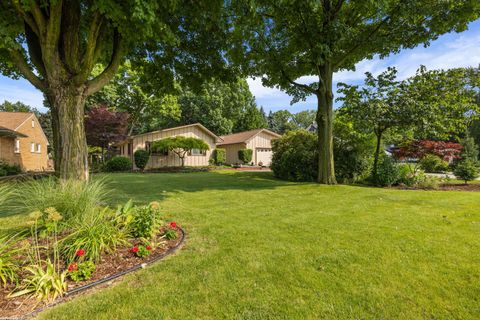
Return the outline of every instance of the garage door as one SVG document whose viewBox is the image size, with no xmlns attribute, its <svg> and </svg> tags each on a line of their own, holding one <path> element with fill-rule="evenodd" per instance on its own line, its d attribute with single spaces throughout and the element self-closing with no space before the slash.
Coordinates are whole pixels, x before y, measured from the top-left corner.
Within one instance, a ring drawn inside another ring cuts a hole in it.
<svg viewBox="0 0 480 320">
<path fill-rule="evenodd" d="M 260 162 L 263 166 L 269 166 L 271 165 L 272 155 L 272 150 L 268 148 L 257 148 L 256 151 L 256 164 L 260 166 Z"/>
</svg>

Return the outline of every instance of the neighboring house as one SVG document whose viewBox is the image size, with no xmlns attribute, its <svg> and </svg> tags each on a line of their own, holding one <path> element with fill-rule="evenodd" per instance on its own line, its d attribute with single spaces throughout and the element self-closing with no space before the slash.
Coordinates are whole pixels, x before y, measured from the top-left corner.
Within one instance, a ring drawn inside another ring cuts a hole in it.
<svg viewBox="0 0 480 320">
<path fill-rule="evenodd" d="M 38 120 L 34 113 L 16 112 L 0 112 L 0 159 L 5 161 L 10 164 L 19 164 L 23 171 L 45 171 L 50 169 L 47 149 L 48 141 Z"/>
<path fill-rule="evenodd" d="M 272 146 L 271 141 L 282 136 L 267 129 L 256 129 L 248 131 L 222 136 L 223 141 L 217 143 L 217 147 L 226 149 L 226 164 L 237 164 L 241 163 L 238 157 L 238 151 L 241 149 L 253 149 L 252 161 L 255 165 L 259 165 L 260 163 L 265 166 L 270 166 L 272 157 Z"/>
<path fill-rule="evenodd" d="M 318 128 L 317 129 L 317 124 L 318 123 L 314 122 L 313 123 L 309 125 L 306 129 L 308 131 L 314 133 L 316 133 Z"/>
<path fill-rule="evenodd" d="M 120 143 L 116 144 L 120 155 L 130 158 L 134 162 L 133 154 L 136 150 L 141 149 L 149 150 L 152 142 L 168 137 L 177 136 L 193 137 L 204 140 L 209 145 L 210 149 L 206 151 L 194 150 L 185 157 L 185 166 L 207 166 L 217 143 L 222 139 L 216 135 L 199 123 L 194 124 L 165 129 L 133 136 Z M 167 152 L 159 154 L 152 153 L 145 169 L 152 169 L 164 167 L 168 167 L 181 166 L 181 160 L 174 152 Z"/>
</svg>

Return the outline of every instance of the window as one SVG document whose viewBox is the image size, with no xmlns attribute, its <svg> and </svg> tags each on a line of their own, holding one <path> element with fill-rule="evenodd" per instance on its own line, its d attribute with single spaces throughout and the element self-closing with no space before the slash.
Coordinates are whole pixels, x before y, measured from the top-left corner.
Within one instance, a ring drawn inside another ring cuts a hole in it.
<svg viewBox="0 0 480 320">
<path fill-rule="evenodd" d="M 16 139 L 15 140 L 14 153 L 20 153 L 20 140 Z"/>
<path fill-rule="evenodd" d="M 204 150 L 196 149 L 192 149 L 190 153 L 190 155 L 198 156 L 202 156 L 206 155 L 206 151 Z"/>
<path fill-rule="evenodd" d="M 168 156 L 169 153 L 168 150 L 160 150 L 155 152 L 151 152 L 152 142 L 150 141 L 146 141 L 145 144 L 145 150 L 152 153 L 151 154 L 151 155 L 156 156 Z"/>
<path fill-rule="evenodd" d="M 41 144 L 38 144 L 36 145 L 37 149 L 36 147 L 37 153 L 41 153 Z"/>
<path fill-rule="evenodd" d="M 34 153 L 35 151 L 35 143 L 31 142 L 31 152 Z"/>
<path fill-rule="evenodd" d="M 127 150 L 128 155 L 130 156 L 132 153 L 132 143 L 128 143 Z"/>
<path fill-rule="evenodd" d="M 32 128 L 36 127 L 35 126 L 35 122 L 32 118 L 31 125 L 32 123 Z"/>
</svg>

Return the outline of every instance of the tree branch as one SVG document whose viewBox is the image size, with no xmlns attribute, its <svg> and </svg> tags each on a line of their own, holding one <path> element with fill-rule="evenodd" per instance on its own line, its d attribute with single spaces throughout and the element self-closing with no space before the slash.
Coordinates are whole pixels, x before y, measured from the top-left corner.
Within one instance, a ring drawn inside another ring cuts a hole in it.
<svg viewBox="0 0 480 320">
<path fill-rule="evenodd" d="M 38 89 L 42 91 L 46 91 L 46 86 L 45 82 L 35 75 L 26 60 L 23 53 L 17 50 L 9 50 L 9 52 L 11 59 L 14 63 L 20 73 L 33 85 Z"/>
<path fill-rule="evenodd" d="M 98 54 L 97 49 L 98 46 L 102 46 L 98 42 L 101 33 L 103 22 L 103 15 L 97 12 L 96 12 L 92 20 L 89 30 L 87 38 L 85 53 L 83 59 L 80 71 L 72 80 L 77 83 L 82 83 L 86 81 L 95 63 Z"/>
<path fill-rule="evenodd" d="M 119 67 L 123 57 L 123 40 L 121 36 L 115 28 L 114 35 L 114 39 L 112 56 L 109 64 L 105 70 L 98 76 L 91 80 L 87 82 L 87 87 L 86 92 L 87 96 L 92 94 L 98 91 L 110 81 L 115 75 Z"/>
<path fill-rule="evenodd" d="M 281 70 L 282 76 L 290 83 L 310 93 L 314 94 L 318 93 L 316 91 L 307 85 L 299 83 L 294 81 L 288 76 L 284 70 Z"/>
<path fill-rule="evenodd" d="M 61 26 L 62 8 L 63 0 L 57 0 L 56 5 L 51 5 L 50 10 L 48 22 L 47 22 L 45 43 L 43 55 L 44 55 L 44 62 L 46 66 L 47 71 L 50 72 L 54 69 L 59 67 L 54 62 L 56 56 L 60 34 Z"/>
<path fill-rule="evenodd" d="M 37 25 L 34 19 L 29 14 L 25 12 L 17 1 L 13 1 L 13 5 L 18 14 L 20 15 L 25 22 L 38 37 L 42 36 Z"/>
</svg>

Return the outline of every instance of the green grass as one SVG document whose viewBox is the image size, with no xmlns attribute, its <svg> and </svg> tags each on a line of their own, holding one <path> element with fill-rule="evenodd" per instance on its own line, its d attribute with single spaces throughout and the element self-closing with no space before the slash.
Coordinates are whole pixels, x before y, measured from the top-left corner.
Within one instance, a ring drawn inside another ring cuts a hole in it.
<svg viewBox="0 0 480 320">
<path fill-rule="evenodd" d="M 291 183 L 275 180 L 267 173 L 214 172 L 183 174 L 114 174 L 109 176 L 113 196 L 112 205 L 132 198 L 137 204 L 159 199 L 167 218 L 176 220 L 188 233 L 186 244 L 178 254 L 148 268 L 127 276 L 117 284 L 76 298 L 41 314 L 40 319 L 476 319 L 480 313 L 480 194 L 469 192 L 413 191 L 347 186 L 326 186 Z M 22 222 L 21 215 L 0 217 L 0 227 L 6 230 Z"/>
</svg>

